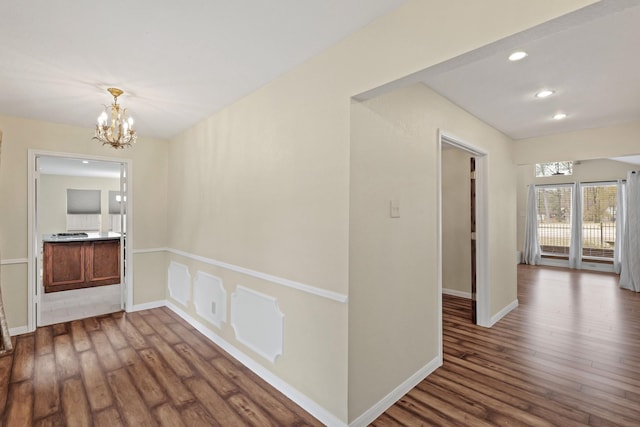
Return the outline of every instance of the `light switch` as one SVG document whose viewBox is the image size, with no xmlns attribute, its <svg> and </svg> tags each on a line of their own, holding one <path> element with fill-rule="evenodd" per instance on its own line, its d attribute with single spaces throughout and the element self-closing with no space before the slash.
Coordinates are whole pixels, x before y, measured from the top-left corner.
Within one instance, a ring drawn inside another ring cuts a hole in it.
<svg viewBox="0 0 640 427">
<path fill-rule="evenodd" d="M 396 199 L 392 199 L 390 202 L 390 217 L 393 218 L 399 218 L 400 216 L 400 212 L 399 201 Z"/>
</svg>

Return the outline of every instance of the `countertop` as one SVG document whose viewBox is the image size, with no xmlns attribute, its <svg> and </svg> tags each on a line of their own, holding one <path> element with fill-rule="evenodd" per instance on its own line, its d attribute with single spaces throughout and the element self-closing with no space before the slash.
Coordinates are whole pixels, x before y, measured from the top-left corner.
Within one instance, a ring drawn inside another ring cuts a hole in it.
<svg viewBox="0 0 640 427">
<path fill-rule="evenodd" d="M 43 234 L 42 242 L 59 242 L 82 241 L 105 240 L 121 239 L 121 233 L 111 232 L 100 233 L 96 232 L 87 232 L 86 236 L 82 235 L 73 235 L 74 233 Z"/>
</svg>

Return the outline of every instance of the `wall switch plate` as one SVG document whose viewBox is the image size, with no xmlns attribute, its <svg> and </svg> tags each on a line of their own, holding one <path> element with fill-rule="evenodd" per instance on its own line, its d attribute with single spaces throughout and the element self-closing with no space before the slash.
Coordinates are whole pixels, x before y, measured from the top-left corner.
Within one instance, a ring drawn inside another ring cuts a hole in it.
<svg viewBox="0 0 640 427">
<path fill-rule="evenodd" d="M 390 217 L 393 218 L 399 218 L 400 216 L 400 212 L 399 201 L 395 199 L 391 200 L 390 201 Z"/>
</svg>

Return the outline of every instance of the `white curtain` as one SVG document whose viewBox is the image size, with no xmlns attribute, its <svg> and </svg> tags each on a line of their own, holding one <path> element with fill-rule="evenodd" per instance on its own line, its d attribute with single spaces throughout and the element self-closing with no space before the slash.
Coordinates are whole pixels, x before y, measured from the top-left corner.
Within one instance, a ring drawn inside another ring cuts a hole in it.
<svg viewBox="0 0 640 427">
<path fill-rule="evenodd" d="M 622 242 L 620 287 L 631 290 L 636 292 L 640 292 L 640 194 L 640 185 L 639 178 L 640 172 L 630 171 L 627 176 L 626 191 L 626 208 L 624 232 Z"/>
<path fill-rule="evenodd" d="M 539 263 L 541 256 L 541 249 L 539 243 L 537 216 L 535 185 L 530 185 L 529 184 L 525 224 L 525 230 L 523 254 L 523 262 L 526 264 L 535 265 Z"/>
<path fill-rule="evenodd" d="M 626 183 L 622 180 L 618 180 L 617 183 L 616 222 L 616 234 L 614 244 L 614 259 L 613 264 L 615 273 L 620 275 L 621 271 L 622 245 L 624 233 L 626 210 Z"/>
<path fill-rule="evenodd" d="M 580 269 L 582 262 L 582 225 L 582 200 L 580 183 L 573 183 L 572 196 L 571 223 L 571 239 L 569 253 L 569 268 Z"/>
</svg>

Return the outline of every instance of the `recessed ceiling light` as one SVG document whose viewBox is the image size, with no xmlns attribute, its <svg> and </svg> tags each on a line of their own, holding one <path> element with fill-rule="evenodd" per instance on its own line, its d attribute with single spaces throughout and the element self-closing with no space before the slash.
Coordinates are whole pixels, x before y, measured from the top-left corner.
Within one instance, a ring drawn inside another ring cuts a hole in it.
<svg viewBox="0 0 640 427">
<path fill-rule="evenodd" d="M 567 114 L 565 113 L 558 113 L 553 116 L 554 121 L 555 120 L 562 120 L 566 118 L 567 116 Z"/>
<path fill-rule="evenodd" d="M 553 92 L 555 91 L 546 89 L 538 92 L 535 96 L 538 98 L 545 98 L 555 93 Z"/>
<path fill-rule="evenodd" d="M 87 164 L 90 162 L 87 160 L 83 160 L 82 162 L 83 164 Z"/>
<path fill-rule="evenodd" d="M 528 55 L 526 52 L 522 51 L 518 51 L 513 53 L 507 58 L 511 61 L 518 61 L 524 58 Z"/>
</svg>

